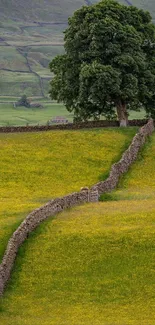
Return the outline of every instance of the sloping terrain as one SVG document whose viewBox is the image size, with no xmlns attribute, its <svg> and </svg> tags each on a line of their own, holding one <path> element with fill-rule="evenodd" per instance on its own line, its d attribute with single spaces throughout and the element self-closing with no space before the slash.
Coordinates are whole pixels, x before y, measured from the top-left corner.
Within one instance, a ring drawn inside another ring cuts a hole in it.
<svg viewBox="0 0 155 325">
<path fill-rule="evenodd" d="M 112 129 L 103 129 L 80 131 L 58 131 L 23 134 L 0 134 L 0 154 L 1 158 L 0 163 L 0 191 L 1 195 L 0 200 L 0 259 L 8 240 L 13 231 L 28 213 L 37 207 L 42 205 L 49 200 L 75 191 L 79 191 L 82 186 L 88 186 L 92 185 L 100 179 L 106 177 L 112 163 L 119 159 L 120 155 L 129 144 L 137 128 L 130 128 L 126 130 Z M 112 142 L 115 137 L 116 143 Z"/>
<path fill-rule="evenodd" d="M 90 1 L 80 0 L 48 0 L 42 1 L 36 0 L 38 1 L 30 0 L 25 1 L 23 0 L 4 0 L 6 1 L 0 0 L 0 10 L 1 14 L 0 15 L 2 20 L 7 18 L 17 21 L 34 22 L 32 21 L 41 22 L 63 22 L 67 20 L 68 16 L 72 14 L 76 9 L 83 5 L 87 5 Z"/>
<path fill-rule="evenodd" d="M 139 155 L 139 160 L 135 162 L 131 168 L 130 173 L 123 177 L 121 184 L 122 193 L 125 187 L 131 194 L 117 201 L 111 194 L 112 201 L 86 205 L 67 211 L 44 223 L 34 232 L 20 250 L 10 285 L 2 302 L 0 318 L 3 325 L 28 324 L 47 325 L 115 325 L 147 325 L 154 325 L 154 244 L 155 198 L 154 184 L 153 180 L 155 174 L 154 163 L 155 133 Z M 135 196 L 135 188 L 140 192 L 147 191 L 147 196 Z"/>
<path fill-rule="evenodd" d="M 91 4 L 94 1 L 84 0 L 73 1 L 65 0 L 64 1 L 58 0 L 35 1 L 33 0 L 24 1 L 18 0 L 0 0 L 0 76 L 2 80 L 4 74 L 4 77 L 7 81 L 1 88 L 0 96 L 19 96 L 24 93 L 29 96 L 38 96 L 42 97 L 47 96 L 49 87 L 48 83 L 51 78 L 51 74 L 48 67 L 49 63 L 55 55 L 63 53 L 63 30 L 66 30 L 68 17 L 72 15 L 74 11 L 82 6 Z M 21 73 L 22 80 L 22 84 L 25 83 L 25 87 L 21 87 L 16 79 L 16 72 Z M 15 77 L 14 82 L 15 86 L 13 89 L 11 82 L 12 77 L 9 71 L 13 72 Z M 36 78 L 36 90 L 32 86 L 31 79 Z M 25 74 L 22 72 L 29 72 L 29 80 L 25 80 Z"/>
<path fill-rule="evenodd" d="M 2 80 L 4 74 L 6 82 L 1 88 L 0 96 L 19 96 L 24 93 L 30 96 L 39 96 L 43 97 L 48 95 L 49 85 L 49 81 L 51 78 L 51 74 L 48 67 L 49 63 L 55 55 L 62 54 L 64 50 L 63 45 L 63 31 L 66 30 L 68 17 L 72 15 L 74 11 L 81 7 L 83 5 L 90 5 L 99 1 L 96 0 L 62 0 L 54 0 L 38 1 L 31 0 L 26 1 L 16 0 L 0 0 L 0 79 Z M 155 4 L 153 0 L 144 1 L 142 0 L 135 0 L 131 1 L 119 0 L 119 2 L 127 5 L 131 3 L 136 6 L 150 11 L 154 19 L 155 16 Z M 22 82 L 26 85 L 21 87 L 16 79 L 16 72 L 21 73 Z M 15 77 L 15 86 L 13 89 L 11 80 L 12 76 L 11 72 L 13 72 Z M 37 90 L 33 87 L 31 81 L 35 77 Z M 29 72 L 29 80 L 25 80 L 25 73 L 22 72 Z M 9 75 L 9 70 L 11 71 Z"/>
</svg>

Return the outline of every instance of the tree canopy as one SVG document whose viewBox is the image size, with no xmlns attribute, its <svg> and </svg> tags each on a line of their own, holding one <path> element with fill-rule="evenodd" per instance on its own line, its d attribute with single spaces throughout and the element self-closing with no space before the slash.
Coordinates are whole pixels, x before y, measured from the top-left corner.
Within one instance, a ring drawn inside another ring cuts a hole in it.
<svg viewBox="0 0 155 325">
<path fill-rule="evenodd" d="M 51 82 L 51 87 L 50 94 L 51 98 L 64 103 L 67 109 L 74 113 L 75 119 L 87 120 L 91 117 L 98 118 L 102 115 L 108 118 L 113 118 L 117 115 L 121 125 L 127 125 L 128 113 L 130 109 L 138 110 L 144 107 L 149 116 L 155 117 L 155 27 L 152 23 L 150 14 L 133 6 L 128 7 L 120 4 L 113 0 L 104 0 L 94 5 L 84 6 L 75 12 L 68 22 L 69 25 L 65 32 L 64 40 L 65 54 L 56 56 L 50 64 L 50 69 L 54 76 Z"/>
</svg>

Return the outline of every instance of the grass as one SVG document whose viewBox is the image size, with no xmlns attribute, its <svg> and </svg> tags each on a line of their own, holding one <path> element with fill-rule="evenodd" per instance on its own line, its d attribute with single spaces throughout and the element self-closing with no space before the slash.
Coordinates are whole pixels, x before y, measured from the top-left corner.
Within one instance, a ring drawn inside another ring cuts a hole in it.
<svg viewBox="0 0 155 325">
<path fill-rule="evenodd" d="M 136 128 L 130 128 L 126 129 L 101 129 L 81 131 L 64 131 L 44 132 L 24 134 L 0 134 L 0 154 L 1 158 L 0 163 L 0 191 L 1 195 L 0 202 L 0 257 L 2 256 L 8 240 L 11 234 L 16 228 L 21 221 L 29 212 L 53 198 L 67 194 L 75 191 L 79 191 L 82 186 L 90 186 L 106 176 L 112 163 L 118 160 L 121 154 L 131 141 L 131 139 L 136 132 Z"/>
<path fill-rule="evenodd" d="M 15 70 L 28 71 L 28 67 L 26 65 L 26 61 L 24 57 L 18 53 L 16 49 L 14 48 L 9 48 L 9 51 L 7 46 L 1 46 L 0 49 L 0 69 L 6 69 Z"/>
<path fill-rule="evenodd" d="M 31 22 L 35 21 L 46 22 L 63 22 L 67 20 L 68 16 L 69 16 L 77 9 L 81 6 L 85 4 L 85 0 L 78 0 L 75 2 L 76 1 L 64 0 L 62 4 L 61 0 L 54 1 L 56 0 L 47 0 L 46 3 L 46 7 L 45 4 L 39 1 L 35 2 L 29 0 L 26 2 L 22 0 L 12 0 L 10 4 L 10 0 L 5 0 L 5 3 L 2 3 L 1 8 L 4 17 L 5 17 L 4 21 L 6 21 L 10 18 L 11 19 L 16 17 L 17 18 L 24 22 Z"/>
<path fill-rule="evenodd" d="M 23 107 L 19 108 L 19 107 L 15 109 L 11 103 L 4 104 L 0 104 L 0 113 L 1 111 L 0 124 L 2 126 L 19 126 L 19 125 L 23 126 L 28 125 L 36 125 L 38 124 L 43 125 L 47 124 L 48 120 L 49 120 L 56 116 L 63 116 L 67 118 L 68 120 L 72 122 L 72 114 L 69 113 L 62 104 L 59 104 L 50 102 L 46 102 L 46 103 L 42 102 L 42 104 L 44 108 L 42 109 L 28 109 Z M 36 99 L 35 103 L 36 102 L 40 102 Z"/>
<path fill-rule="evenodd" d="M 33 93 L 33 96 L 41 96 L 41 91 L 39 87 L 39 80 L 37 76 L 32 73 L 27 73 L 29 72 L 24 73 L 24 74 L 20 72 L 13 72 L 0 70 L 0 77 L 3 82 L 1 82 L 1 92 L 2 98 L 4 95 L 11 96 L 17 96 L 17 97 L 24 93 L 28 96 L 31 96 Z"/>
<path fill-rule="evenodd" d="M 154 238 L 155 206 L 154 196 L 155 197 L 153 177 L 155 172 L 154 167 L 154 159 L 155 133 L 141 152 L 138 159 L 131 168 L 129 174 L 122 178 L 120 185 L 123 191 L 128 191 L 125 197 L 120 195 L 120 187 L 115 193 L 119 192 L 119 200 L 107 201 L 94 204 L 88 204 L 68 210 L 45 222 L 33 233 L 20 249 L 10 283 L 1 302 L 0 322 L 4 325 L 29 325 L 33 324 L 42 325 L 141 325 L 154 325 L 154 262 L 155 256 L 153 248 L 155 243 Z M 134 196 L 135 190 L 139 192 L 139 196 Z M 144 200 L 143 196 L 147 191 L 148 195 Z M 132 192 L 133 198 L 129 198 Z"/>
<path fill-rule="evenodd" d="M 23 324 L 52 325 L 122 325 L 154 325 L 153 300 L 154 293 L 153 286 L 153 265 L 154 261 L 153 246 L 154 242 L 152 225 L 154 220 L 155 210 L 155 201 L 150 201 L 142 207 L 137 207 L 138 201 L 128 202 L 122 202 L 91 204 L 76 208 L 70 211 L 66 211 L 55 218 L 46 222 L 36 231 L 30 237 L 20 250 L 11 281 L 2 301 L 0 319 L 2 325 L 19 325 Z"/>
<path fill-rule="evenodd" d="M 33 100 L 35 102 L 39 102 L 43 105 L 43 109 L 27 109 L 23 107 L 19 107 L 15 109 L 13 105 L 13 102 L 15 102 L 19 99 L 10 98 L 6 98 L 2 97 L 2 99 L 0 98 L 1 103 L 0 104 L 0 126 L 17 126 L 22 125 L 24 126 L 28 124 L 31 125 L 36 125 L 38 124 L 43 125 L 47 124 L 48 121 L 54 117 L 58 116 L 62 116 L 67 118 L 69 122 L 73 122 L 73 114 L 68 112 L 63 104 L 54 103 L 54 102 L 47 100 L 43 99 L 43 100 L 39 99 Z M 142 111 L 138 112 L 136 112 L 132 111 L 130 115 L 130 119 L 134 119 L 138 118 L 141 119 L 145 117 L 145 113 L 143 109 Z M 5 101 L 12 101 L 12 103 L 5 103 Z"/>
<path fill-rule="evenodd" d="M 42 95 L 42 90 L 39 81 L 36 77 L 35 73 L 38 73 L 43 82 L 44 95 L 46 95 L 48 91 L 48 83 L 43 79 L 51 75 L 48 66 L 49 62 L 58 54 L 63 53 L 63 30 L 66 29 L 68 17 L 71 16 L 74 11 L 86 3 L 84 0 L 72 1 L 65 0 L 63 1 L 47 0 L 46 5 L 40 1 L 34 2 L 29 0 L 25 2 L 20 0 L 10 1 L 6 0 L 1 6 L 2 18 L 0 24 L 0 36 L 4 42 L 1 42 L 0 50 L 0 76 L 1 80 L 5 79 L 1 85 L 1 95 L 20 96 L 22 92 L 29 96 L 38 96 Z M 20 76 L 22 80 L 18 81 L 18 78 L 16 70 L 20 70 L 21 72 Z M 28 71 L 31 66 L 31 72 L 28 77 L 26 74 L 21 71 Z M 46 23 L 49 22 L 48 26 L 44 24 L 40 26 L 40 22 Z M 3 71 L 3 69 L 9 69 L 13 71 L 12 73 L 8 71 Z M 35 86 L 31 79 L 35 79 Z M 26 55 L 29 64 L 27 64 Z"/>
<path fill-rule="evenodd" d="M 116 191 L 114 191 L 110 194 L 111 200 L 137 200 L 145 202 L 148 200 L 152 200 L 155 196 L 155 185 L 154 181 L 155 169 L 155 158 L 154 154 L 155 150 L 155 134 L 147 143 L 141 152 L 136 163 L 132 166 L 127 174 L 123 177 L 122 178 Z"/>
<path fill-rule="evenodd" d="M 42 93 L 40 83 L 36 79 L 36 87 L 31 80 L 31 76 L 36 77 L 35 73 L 39 74 L 43 81 L 44 87 L 44 94 L 46 95 L 48 91 L 48 84 L 43 77 L 50 77 L 51 75 L 48 65 L 55 56 L 64 52 L 63 43 L 63 32 L 67 26 L 67 20 L 69 16 L 72 16 L 73 12 L 83 5 L 86 5 L 86 1 L 82 0 L 73 1 L 69 0 L 59 1 L 61 0 L 46 0 L 46 7 L 42 1 L 32 1 L 14 0 L 10 1 L 6 0 L 1 4 L 1 12 L 3 13 L 0 24 L 0 36 L 4 41 L 0 41 L 0 73 L 4 69 L 9 69 L 14 70 L 11 74 L 8 70 L 5 76 L 5 81 L 1 87 L 1 95 L 20 96 L 23 92 L 29 96 L 40 96 Z M 140 0 L 131 0 L 132 4 L 149 11 L 150 11 L 153 17 L 153 21 L 155 19 L 154 10 L 155 6 L 153 0 L 146 1 Z M 22 72 L 23 71 L 28 71 L 29 67 L 25 57 L 26 55 L 32 71 L 30 79 L 25 81 L 26 74 Z M 21 71 L 21 84 L 17 80 L 16 69 Z M 119 3 L 126 4 L 126 0 L 119 0 Z M 91 0 L 91 3 L 97 3 L 99 0 Z M 38 22 L 49 23 L 48 25 L 44 24 L 40 25 L 41 24 Z M 2 81 L 4 75 L 0 74 Z M 12 84 L 12 78 L 13 77 L 14 81 Z"/>
</svg>

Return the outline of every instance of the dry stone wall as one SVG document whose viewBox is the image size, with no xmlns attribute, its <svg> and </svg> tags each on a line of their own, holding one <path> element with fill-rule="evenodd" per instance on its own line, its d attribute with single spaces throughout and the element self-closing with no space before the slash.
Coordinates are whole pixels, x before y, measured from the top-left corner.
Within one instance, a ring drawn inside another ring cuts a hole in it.
<svg viewBox="0 0 155 325">
<path fill-rule="evenodd" d="M 98 121 L 92 121 L 77 123 L 72 123 L 57 125 L 46 125 L 26 126 L 12 126 L 0 127 L 0 133 L 4 133 L 27 132 L 37 132 L 41 131 L 58 130 L 75 130 L 87 128 L 91 128 L 108 127 L 117 127 L 119 126 L 119 122 L 117 121 L 113 121 L 102 120 Z M 147 120 L 143 119 L 144 120 L 139 120 L 135 119 L 137 120 L 129 120 L 128 126 L 143 126 L 146 122 L 147 124 Z"/>
<path fill-rule="evenodd" d="M 78 192 L 73 193 L 66 196 L 49 201 L 48 203 L 30 213 L 13 234 L 8 243 L 4 256 L 0 265 L 0 295 L 2 295 L 4 291 L 6 285 L 10 277 L 11 273 L 16 257 L 19 248 L 33 230 L 37 228 L 39 224 L 49 217 L 57 214 L 65 209 L 82 204 L 88 202 L 97 202 L 100 194 L 111 191 L 117 186 L 120 176 L 127 171 L 129 167 L 136 158 L 139 150 L 145 142 L 146 137 L 152 133 L 154 129 L 154 125 L 153 120 L 149 120 L 149 122 L 139 130 L 139 131 L 135 136 L 130 146 L 124 153 L 120 161 L 112 166 L 109 177 L 105 181 L 97 183 L 89 189 L 88 187 L 83 188 Z"/>
<path fill-rule="evenodd" d="M 118 163 L 113 164 L 108 178 L 104 181 L 102 181 L 98 183 L 91 187 L 91 190 L 96 189 L 98 190 L 99 195 L 103 194 L 103 193 L 112 191 L 117 185 L 119 181 L 120 176 L 126 172 L 127 172 L 130 166 L 136 159 L 139 151 L 145 142 L 147 136 L 151 135 L 154 130 L 154 123 L 152 119 L 145 125 L 144 125 L 134 137 L 131 144 L 127 150 L 123 153 L 122 157 Z"/>
</svg>

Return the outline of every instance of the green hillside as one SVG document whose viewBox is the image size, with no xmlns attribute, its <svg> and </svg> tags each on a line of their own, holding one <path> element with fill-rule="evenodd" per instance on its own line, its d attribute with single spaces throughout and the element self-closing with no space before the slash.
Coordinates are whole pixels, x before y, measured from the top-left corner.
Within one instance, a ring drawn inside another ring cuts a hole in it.
<svg viewBox="0 0 155 325">
<path fill-rule="evenodd" d="M 25 1 L 23 0 L 4 0 L 6 1 L 1 0 L 0 5 L 1 19 L 3 20 L 8 19 L 17 21 L 22 21 L 31 22 L 35 21 L 44 22 L 63 22 L 67 20 L 68 16 L 72 14 L 76 9 L 83 5 L 87 5 L 89 1 L 81 0 L 50 0 L 42 1 L 36 0 L 38 1 L 30 0 Z"/>
<path fill-rule="evenodd" d="M 99 1 L 95 0 L 62 0 L 54 0 L 38 1 L 30 0 L 26 1 L 22 0 L 0 0 L 0 73 L 1 81 L 3 76 L 2 72 L 6 72 L 4 85 L 0 81 L 0 96 L 19 96 L 24 93 L 33 96 L 47 96 L 49 88 L 49 81 L 51 78 L 51 74 L 48 67 L 49 63 L 55 55 L 63 53 L 63 30 L 66 30 L 68 17 L 72 15 L 74 11 L 81 7 L 83 5 L 88 5 Z M 142 0 L 133 0 L 132 3 L 140 8 L 150 11 L 153 17 L 155 17 L 155 5 L 153 0 L 144 1 Z M 21 87 L 16 79 L 16 73 L 21 72 L 22 85 Z M 14 88 L 12 85 L 12 72 L 14 75 Z M 127 4 L 126 0 L 120 0 L 120 3 Z M 33 80 L 35 78 L 36 87 L 33 87 Z M 29 78 L 27 79 L 25 72 L 30 74 Z"/>
<path fill-rule="evenodd" d="M 153 180 L 155 175 L 154 164 L 155 135 L 153 135 L 126 176 L 124 176 L 120 184 L 122 191 L 128 192 L 125 198 L 119 194 L 119 200 L 116 200 L 116 191 L 115 196 L 111 195 L 111 201 L 81 206 L 64 212 L 54 218 L 43 223 L 30 237 L 20 250 L 16 263 L 11 281 L 3 299 L 1 306 L 0 320 L 3 325 L 33 325 L 122 325 L 154 325 L 154 243 L 154 230 L 153 226 L 155 219 L 155 189 Z"/>
<path fill-rule="evenodd" d="M 87 5 L 95 1 L 89 1 L 81 0 L 75 1 L 63 0 L 65 1 L 58 0 L 34 1 L 8 0 L 4 1 L 0 0 L 0 74 L 1 80 L 4 74 L 4 83 L 0 85 L 0 96 L 19 96 L 24 93 L 30 96 L 39 96 L 43 97 L 48 95 L 49 81 L 51 78 L 51 74 L 48 67 L 49 63 L 55 55 L 63 53 L 63 30 L 66 30 L 68 17 L 72 15 L 74 11 L 81 7 L 83 5 Z M 21 72 L 22 84 L 19 84 L 15 74 Z M 14 75 L 14 88 L 12 85 L 12 71 Z M 24 72 L 29 72 L 29 80 Z M 32 79 L 35 79 L 35 87 L 34 89 Z"/>
</svg>

